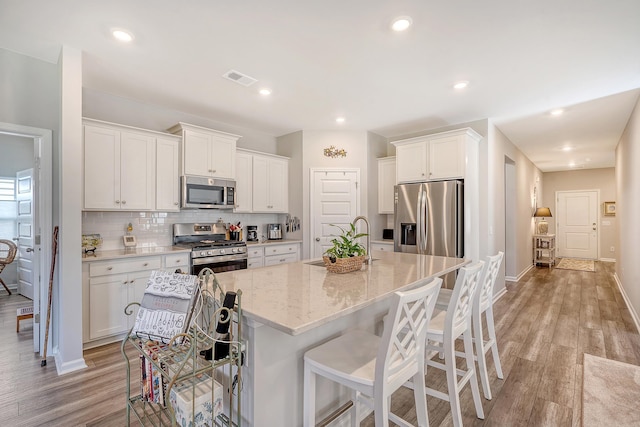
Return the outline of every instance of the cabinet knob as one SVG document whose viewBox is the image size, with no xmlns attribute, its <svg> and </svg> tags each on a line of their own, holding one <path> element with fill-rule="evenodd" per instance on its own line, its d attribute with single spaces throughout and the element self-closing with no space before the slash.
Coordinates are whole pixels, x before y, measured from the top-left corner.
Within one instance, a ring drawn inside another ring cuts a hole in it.
<svg viewBox="0 0 640 427">
<path fill-rule="evenodd" d="M 178 202 L 174 202 L 174 205 L 177 206 L 178 204 Z"/>
<path fill-rule="evenodd" d="M 320 238 L 318 237 L 316 237 L 315 240 L 316 242 L 320 242 Z"/>
<path fill-rule="evenodd" d="M 107 270 L 110 271 L 114 268 L 112 267 L 108 267 Z"/>
<path fill-rule="evenodd" d="M 212 173 L 216 173 L 216 170 L 212 170 Z"/>
<path fill-rule="evenodd" d="M 275 248 L 273 251 L 274 252 L 276 252 Z"/>
<path fill-rule="evenodd" d="M 144 263 L 143 265 L 144 267 L 148 266 L 148 263 Z"/>
<path fill-rule="evenodd" d="M 120 204 L 120 200 L 116 200 L 115 202 L 116 204 Z"/>
<path fill-rule="evenodd" d="M 126 200 L 125 202 L 123 199 L 122 204 L 126 204 Z"/>
<path fill-rule="evenodd" d="M 280 259 L 280 262 L 284 262 L 287 260 L 285 259 Z"/>
<path fill-rule="evenodd" d="M 178 264 L 182 261 L 178 259 L 177 261 L 176 259 L 176 263 L 178 263 Z"/>
<path fill-rule="evenodd" d="M 423 173 L 420 175 L 425 176 L 425 174 Z"/>
</svg>

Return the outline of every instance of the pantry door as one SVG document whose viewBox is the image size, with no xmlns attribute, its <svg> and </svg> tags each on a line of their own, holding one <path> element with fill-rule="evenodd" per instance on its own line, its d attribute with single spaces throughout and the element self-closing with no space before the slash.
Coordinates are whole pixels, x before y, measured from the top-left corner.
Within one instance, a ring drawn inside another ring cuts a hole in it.
<svg viewBox="0 0 640 427">
<path fill-rule="evenodd" d="M 359 215 L 359 202 L 360 196 L 359 181 L 360 169 L 312 169 L 310 180 L 311 184 L 310 195 L 310 220 L 312 227 L 310 258 L 320 258 L 326 250 L 332 246 L 331 240 L 341 233 L 340 229 L 335 226 L 348 227 L 355 217 Z"/>
<path fill-rule="evenodd" d="M 596 260 L 598 256 L 598 190 L 586 190 L 584 191 L 557 191 L 556 204 L 557 217 L 556 221 L 558 254 L 559 257 L 590 259 Z"/>
</svg>

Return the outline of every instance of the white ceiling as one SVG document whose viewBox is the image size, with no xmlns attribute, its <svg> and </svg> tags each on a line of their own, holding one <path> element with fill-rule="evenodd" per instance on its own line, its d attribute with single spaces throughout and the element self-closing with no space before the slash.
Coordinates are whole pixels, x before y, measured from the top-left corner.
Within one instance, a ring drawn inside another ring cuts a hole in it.
<svg viewBox="0 0 640 427">
<path fill-rule="evenodd" d="M 0 0 L 0 47 L 55 63 L 62 43 L 83 50 L 83 87 L 263 131 L 276 136 L 302 129 L 332 130 L 337 128 L 373 131 L 387 137 L 492 117 L 504 133 L 543 171 L 568 169 L 570 160 L 586 168 L 614 166 L 613 151 L 640 92 L 640 24 L 640 0 L 562 0 L 467 0 L 449 1 L 417 0 L 352 0 L 348 1 L 252 0 L 229 2 L 210 0 L 116 0 L 106 1 L 68 0 Z M 232 68 L 259 80 L 248 89 L 220 77 Z M 414 24 L 407 33 L 394 33 L 388 29 L 392 17 L 410 15 Z M 136 37 L 130 45 L 123 45 L 110 38 L 110 28 L 128 28 Z M 465 91 L 453 90 L 452 83 L 465 79 L 471 83 Z M 549 117 L 548 110 L 561 107 L 567 110 L 561 117 Z M 266 85 L 274 92 L 267 98 L 256 91 Z M 566 143 L 576 148 L 568 154 L 557 149 Z M 346 116 L 346 123 L 338 125 L 335 117 Z"/>
</svg>

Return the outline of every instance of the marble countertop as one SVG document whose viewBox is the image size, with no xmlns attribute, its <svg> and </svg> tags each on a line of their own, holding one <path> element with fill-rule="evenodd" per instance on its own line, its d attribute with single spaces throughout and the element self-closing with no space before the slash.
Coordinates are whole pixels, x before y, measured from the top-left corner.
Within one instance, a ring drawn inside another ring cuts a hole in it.
<svg viewBox="0 0 640 427">
<path fill-rule="evenodd" d="M 469 262 L 464 259 L 380 251 L 371 251 L 375 261 L 370 265 L 366 265 L 360 271 L 343 274 L 329 273 L 319 260 L 308 260 L 248 270 L 239 270 L 216 274 L 217 278 L 224 291 L 242 289 L 242 308 L 247 318 L 272 327 L 291 335 L 297 335 L 323 325 L 331 321 L 368 306 L 387 297 L 392 293 L 407 287 L 420 279 L 439 276 L 455 270 Z"/>
<path fill-rule="evenodd" d="M 82 261 L 86 262 L 108 260 L 114 259 L 145 256 L 163 255 L 167 254 L 186 253 L 190 253 L 192 249 L 176 246 L 163 246 L 159 247 L 152 247 L 138 248 L 110 250 L 102 250 L 98 249 L 94 255 L 85 256 L 83 253 Z"/>
</svg>

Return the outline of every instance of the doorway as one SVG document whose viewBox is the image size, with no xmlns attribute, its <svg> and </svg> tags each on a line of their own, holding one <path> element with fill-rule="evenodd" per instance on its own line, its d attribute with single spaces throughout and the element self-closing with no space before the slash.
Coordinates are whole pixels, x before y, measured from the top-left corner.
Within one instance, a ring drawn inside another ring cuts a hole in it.
<svg viewBox="0 0 640 427">
<path fill-rule="evenodd" d="M 590 259 L 598 260 L 598 244 L 599 240 L 598 219 L 599 190 L 584 190 L 580 191 L 556 191 L 556 222 L 558 257 Z"/>
<path fill-rule="evenodd" d="M 516 263 L 517 246 L 516 245 L 516 233 L 515 212 L 517 212 L 516 177 L 516 165 L 514 161 L 505 155 L 504 164 L 504 185 L 505 203 L 504 207 L 505 229 L 504 261 L 505 269 L 505 278 L 508 280 L 516 281 L 518 275 Z"/>
<path fill-rule="evenodd" d="M 52 131 L 50 130 L 0 122 L 0 142 L 5 160 L 12 158 L 15 147 L 28 152 L 30 160 L 29 164 L 15 166 L 21 169 L 33 169 L 33 179 L 30 184 L 32 200 L 28 208 L 31 213 L 33 224 L 30 234 L 32 240 L 22 245 L 18 244 L 20 250 L 16 267 L 20 266 L 20 258 L 31 256 L 31 263 L 33 282 L 32 293 L 32 300 L 34 317 L 33 338 L 34 352 L 42 353 L 45 333 L 45 322 L 39 322 L 42 314 L 46 315 L 48 300 L 48 281 L 49 273 L 48 268 L 51 258 L 52 203 Z M 10 172 L 6 162 L 0 165 L 0 176 L 17 176 L 17 169 Z M 20 232 L 17 219 L 15 235 L 8 238 L 19 237 Z M 19 203 L 16 199 L 16 217 L 20 211 Z M 51 351 L 51 341 L 49 341 L 48 351 Z M 24 204 L 22 213 L 27 208 Z M 8 142 L 13 140 L 13 150 L 12 145 Z"/>
<path fill-rule="evenodd" d="M 334 226 L 347 227 L 359 213 L 360 190 L 358 185 L 360 173 L 359 169 L 311 169 L 310 184 L 310 219 L 311 227 L 310 258 L 320 258 L 326 250 L 332 246 L 331 241 L 335 236 L 340 234 L 340 230 Z"/>
</svg>

